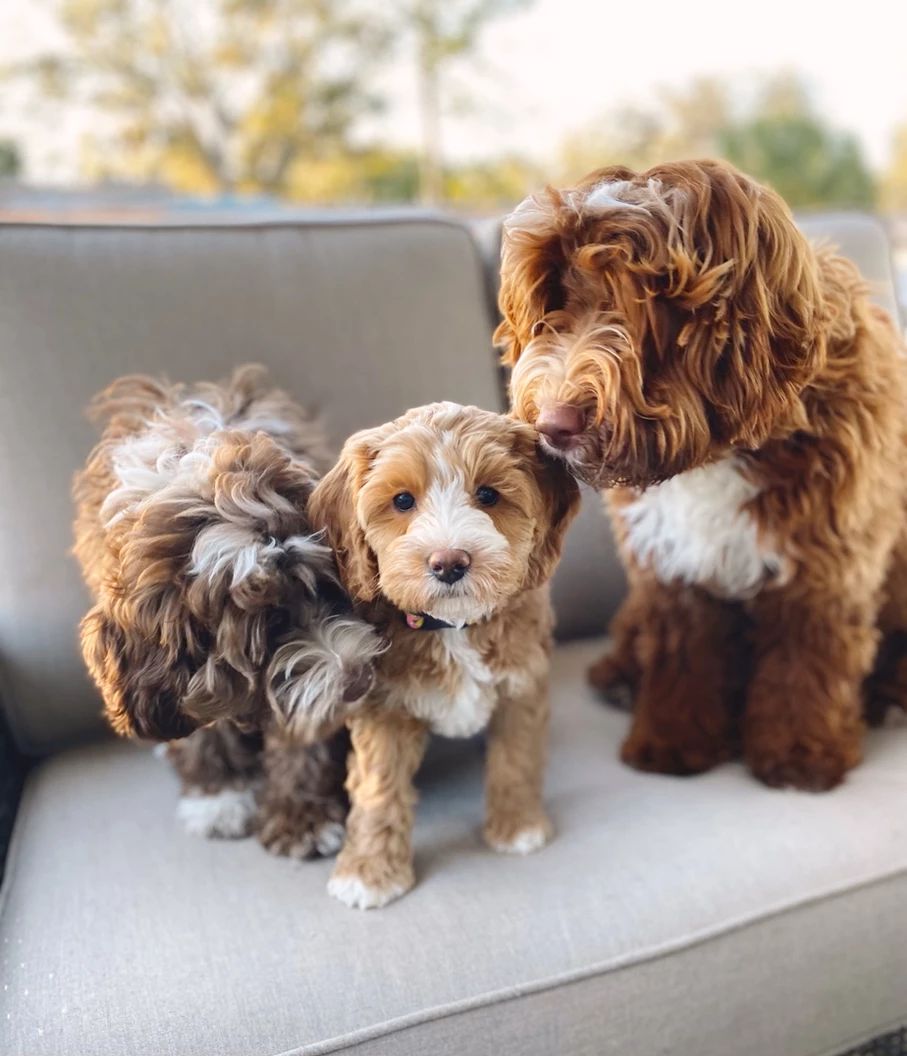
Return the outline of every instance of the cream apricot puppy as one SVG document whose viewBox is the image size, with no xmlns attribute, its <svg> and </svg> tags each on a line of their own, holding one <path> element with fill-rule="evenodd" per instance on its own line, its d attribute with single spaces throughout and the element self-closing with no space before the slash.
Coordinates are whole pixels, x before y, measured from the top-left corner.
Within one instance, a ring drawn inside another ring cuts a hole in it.
<svg viewBox="0 0 907 1056">
<path fill-rule="evenodd" d="M 553 620 L 547 584 L 559 556 L 566 529 L 578 507 L 578 489 L 563 466 L 540 455 L 534 430 L 504 416 L 451 403 L 439 403 L 412 410 L 387 425 L 357 433 L 346 443 L 339 462 L 323 479 L 311 497 L 313 524 L 324 526 L 358 615 L 380 629 L 391 645 L 377 660 L 375 685 L 363 711 L 350 720 L 353 748 L 347 785 L 352 800 L 345 842 L 328 891 L 352 907 L 380 907 L 405 893 L 414 883 L 411 836 L 416 795 L 412 784 L 429 732 L 464 738 L 488 727 L 486 841 L 497 851 L 526 853 L 544 846 L 552 831 L 541 801 L 548 718 L 547 684 Z"/>
</svg>

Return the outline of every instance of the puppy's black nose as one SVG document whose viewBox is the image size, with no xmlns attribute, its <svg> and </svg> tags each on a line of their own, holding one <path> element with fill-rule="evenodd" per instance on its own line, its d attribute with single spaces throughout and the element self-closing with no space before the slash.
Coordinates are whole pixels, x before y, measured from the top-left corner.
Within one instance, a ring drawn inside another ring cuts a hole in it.
<svg viewBox="0 0 907 1056">
<path fill-rule="evenodd" d="M 547 403 L 542 406 L 535 424 L 536 430 L 545 437 L 552 446 L 559 449 L 569 448 L 576 437 L 583 432 L 586 422 L 585 413 L 581 407 L 566 403 Z"/>
<path fill-rule="evenodd" d="M 455 549 L 444 549 L 432 553 L 428 560 L 428 565 L 432 575 L 441 582 L 451 584 L 460 580 L 467 572 L 471 562 L 470 556 L 466 551 Z"/>
</svg>

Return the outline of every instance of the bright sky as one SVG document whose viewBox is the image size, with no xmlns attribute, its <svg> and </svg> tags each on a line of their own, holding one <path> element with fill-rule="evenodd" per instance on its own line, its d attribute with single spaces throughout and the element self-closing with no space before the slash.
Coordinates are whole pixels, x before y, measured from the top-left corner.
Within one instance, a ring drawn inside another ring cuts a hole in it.
<svg viewBox="0 0 907 1056">
<path fill-rule="evenodd" d="M 646 103 L 660 85 L 681 85 L 698 75 L 717 75 L 732 84 L 783 68 L 806 76 L 820 108 L 837 126 L 858 133 L 873 166 L 885 164 L 895 124 L 907 122 L 907 4 L 902 0 L 862 0 L 856 5 L 773 0 L 738 5 L 725 0 L 686 0 L 682 2 L 609 3 L 604 0 L 539 0 L 525 11 L 495 23 L 487 30 L 478 67 L 456 80 L 473 95 L 472 107 L 446 117 L 444 128 L 445 151 L 452 158 L 482 157 L 507 149 L 540 157 L 555 150 L 566 134 L 605 115 L 616 103 Z M 87 122 L 84 114 L 62 128 L 25 111 L 8 91 L 0 100 L 0 135 L 14 133 L 25 140 L 31 174 L 37 179 L 59 181 L 73 178 L 75 148 Z M 47 0 L 0 0 L 0 63 L 25 56 L 53 38 Z M 416 142 L 417 128 L 413 74 L 400 63 L 388 81 L 395 102 L 381 129 L 386 138 L 402 143 Z"/>
</svg>

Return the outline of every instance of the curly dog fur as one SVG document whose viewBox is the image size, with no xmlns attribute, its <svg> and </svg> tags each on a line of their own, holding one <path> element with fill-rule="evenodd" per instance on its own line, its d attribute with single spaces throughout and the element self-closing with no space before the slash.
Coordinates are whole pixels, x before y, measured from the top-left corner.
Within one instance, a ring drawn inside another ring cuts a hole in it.
<svg viewBox="0 0 907 1056">
<path fill-rule="evenodd" d="M 382 646 L 372 628 L 354 617 L 340 585 L 331 550 L 309 524 L 307 503 L 327 457 L 320 432 L 284 392 L 269 388 L 261 368 L 245 367 L 224 384 L 202 384 L 189 389 L 142 377 L 120 378 L 95 399 L 91 412 L 104 423 L 103 434 L 73 486 L 77 506 L 75 550 L 95 603 L 80 625 L 85 662 L 103 697 L 107 717 L 117 733 L 174 742 L 168 753 L 184 783 L 180 815 L 188 829 L 208 835 L 240 836 L 255 826 L 270 849 L 303 855 L 338 846 L 344 812 L 342 744 L 318 743 L 335 732 L 372 684 L 372 661 Z"/>
<path fill-rule="evenodd" d="M 636 767 L 672 773 L 698 772 L 741 752 L 753 773 L 768 785 L 831 789 L 860 760 L 865 710 L 877 720 L 889 703 L 903 704 L 907 690 L 907 537 L 905 533 L 905 427 L 907 412 L 902 341 L 890 319 L 871 302 L 855 266 L 831 250 L 811 247 L 778 196 L 722 162 L 669 163 L 639 174 L 623 167 L 597 170 L 573 188 L 543 191 L 522 203 L 505 224 L 498 338 L 511 371 L 514 413 L 538 428 L 548 449 L 562 457 L 580 479 L 604 489 L 630 582 L 629 596 L 614 621 L 612 647 L 590 674 L 601 689 L 626 680 L 636 693 L 633 725 L 622 758 Z"/>
<path fill-rule="evenodd" d="M 552 621 L 547 585 L 578 502 L 577 485 L 557 462 L 539 457 L 535 432 L 513 419 L 444 402 L 413 410 L 390 424 L 354 435 L 346 444 L 337 466 L 319 483 L 311 500 L 312 521 L 326 526 L 347 589 L 362 616 L 382 629 L 390 644 L 376 664 L 376 683 L 365 708 L 349 720 L 353 746 L 348 784 L 351 801 L 347 838 L 330 883 L 329 892 L 350 905 L 365 908 L 383 905 L 406 892 L 414 882 L 411 836 L 416 798 L 413 783 L 429 731 L 459 738 L 488 728 L 485 839 L 496 850 L 524 853 L 545 845 L 551 830 L 541 799 L 548 715 L 547 685 Z M 444 622 L 445 629 L 415 630 L 425 617 Z"/>
</svg>

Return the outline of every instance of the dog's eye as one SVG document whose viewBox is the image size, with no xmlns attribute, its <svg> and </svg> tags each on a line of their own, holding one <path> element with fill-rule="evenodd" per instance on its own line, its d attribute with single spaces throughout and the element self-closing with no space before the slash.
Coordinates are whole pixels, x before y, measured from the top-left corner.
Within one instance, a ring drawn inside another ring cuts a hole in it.
<svg viewBox="0 0 907 1056">
<path fill-rule="evenodd" d="M 500 497 L 499 492 L 490 486 L 480 486 L 475 493 L 477 501 L 483 506 L 489 507 L 495 505 L 498 501 Z"/>
<path fill-rule="evenodd" d="M 415 505 L 415 498 L 410 492 L 401 492 L 394 496 L 393 500 L 393 504 L 398 511 L 403 512 L 411 510 Z"/>
</svg>

